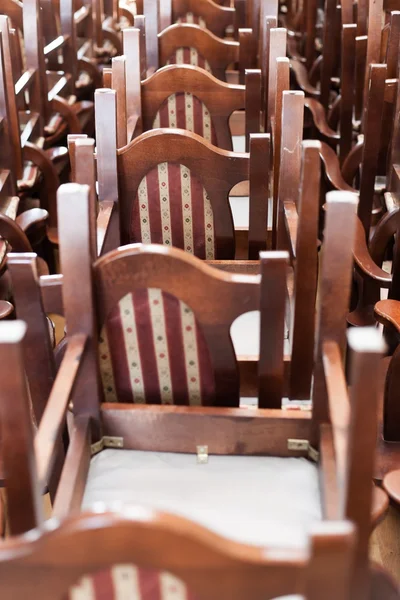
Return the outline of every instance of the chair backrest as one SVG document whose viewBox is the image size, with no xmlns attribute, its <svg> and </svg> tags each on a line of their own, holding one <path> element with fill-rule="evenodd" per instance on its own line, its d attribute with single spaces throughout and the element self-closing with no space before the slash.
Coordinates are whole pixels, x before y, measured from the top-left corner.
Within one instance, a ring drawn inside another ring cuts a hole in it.
<svg viewBox="0 0 400 600">
<path fill-rule="evenodd" d="M 222 40 L 207 30 L 195 25 L 184 23 L 172 25 L 158 34 L 158 47 L 157 64 L 153 65 L 148 55 L 148 68 L 162 66 L 169 64 L 191 64 L 201 67 L 210 72 L 219 79 L 226 81 L 226 70 L 232 63 L 239 63 L 239 70 L 244 76 L 244 68 L 251 68 L 254 63 L 251 54 L 251 30 L 239 30 L 239 41 Z"/>
<path fill-rule="evenodd" d="M 133 135 L 133 124 L 141 120 L 140 132 L 156 127 L 177 127 L 197 133 L 215 145 L 227 150 L 232 150 L 232 141 L 229 126 L 229 118 L 235 110 L 246 109 L 246 134 L 260 132 L 260 119 L 261 85 L 260 72 L 256 70 L 246 70 L 245 86 L 232 85 L 221 82 L 205 71 L 192 65 L 171 65 L 161 68 L 148 78 L 140 82 L 140 49 L 139 30 L 127 29 L 124 33 L 124 46 L 125 56 L 113 59 L 111 86 L 117 93 L 118 148 L 125 145 Z"/>
<path fill-rule="evenodd" d="M 139 241 L 172 244 L 200 257 L 210 259 L 230 259 L 235 257 L 234 229 L 228 198 L 230 190 L 240 181 L 253 180 L 250 197 L 250 214 L 252 201 L 256 202 L 254 209 L 261 220 L 250 218 L 249 240 L 252 256 L 266 247 L 267 197 L 264 192 L 269 173 L 264 166 L 269 164 L 269 136 L 260 134 L 251 136 L 250 154 L 231 153 L 217 148 L 196 134 L 177 129 L 163 129 L 148 131 L 117 151 L 116 103 L 115 92 L 110 90 L 97 90 L 96 95 L 96 127 L 99 192 L 99 200 L 118 200 L 119 204 L 122 244 Z M 260 174 L 260 179 L 253 177 L 252 164 Z M 263 177 L 260 168 L 266 170 Z"/>
<path fill-rule="evenodd" d="M 226 34 L 227 27 L 233 28 L 235 24 L 236 12 L 234 7 L 226 6 L 221 6 L 210 0 L 172 0 L 172 23 L 190 23 L 195 24 L 207 29 L 217 36 L 223 38 Z"/>
<path fill-rule="evenodd" d="M 249 599 L 258 600 L 291 594 L 300 594 L 308 600 L 350 599 L 350 575 L 355 533 L 351 524 L 344 521 L 321 524 L 311 532 L 307 545 L 294 553 L 288 549 L 280 549 L 276 556 L 274 548 L 258 548 L 228 541 L 185 519 L 135 506 L 119 513 L 87 513 L 69 518 L 57 527 L 52 521 L 33 537 L 28 535 L 8 540 L 2 544 L 0 551 L 0 572 L 4 600 L 22 600 L 28 593 L 35 600 L 58 600 L 68 595 L 73 598 L 88 586 L 92 586 L 90 580 L 80 578 L 95 573 L 103 594 L 107 590 L 110 598 L 116 597 L 110 567 L 114 564 L 127 565 L 116 569 L 121 569 L 140 600 L 148 600 L 155 594 L 179 594 L 191 600 L 203 598 L 229 600 Z"/>
<path fill-rule="evenodd" d="M 180 250 L 156 245 L 134 245 L 124 247 L 101 258 L 93 266 L 99 294 L 92 292 L 91 314 L 97 304 L 98 321 L 93 331 L 95 340 L 100 332 L 99 350 L 95 343 L 95 360 L 99 356 L 106 399 L 113 401 L 194 404 L 237 404 L 239 400 L 238 376 L 235 355 L 230 338 L 230 325 L 241 313 L 259 309 L 260 295 L 260 280 L 258 276 L 231 275 L 215 270 Z M 69 296 L 68 287 L 71 280 L 68 266 L 73 264 L 70 246 L 71 242 L 72 224 L 67 205 L 60 194 L 60 233 L 64 300 Z M 280 253 L 276 256 L 266 254 L 263 281 L 270 283 L 275 267 L 285 282 L 285 257 Z M 283 362 L 283 327 L 284 311 L 279 308 L 278 314 L 267 314 L 265 329 L 269 335 L 282 338 L 281 350 Z M 110 288 L 106 282 L 117 264 L 126 265 L 127 273 L 137 273 L 133 280 L 126 276 Z M 83 192 L 76 186 L 65 190 L 66 197 L 73 197 L 77 203 Z M 82 239 L 88 235 L 89 226 L 85 217 L 82 222 Z M 65 310 L 68 331 L 72 333 L 69 321 L 71 314 L 65 300 Z M 285 286 L 279 287 L 277 282 L 276 295 L 282 294 L 282 306 L 284 306 Z M 277 359 L 270 355 L 265 357 L 265 364 Z M 155 272 L 151 264 L 158 264 L 156 278 L 150 275 Z M 76 327 L 81 328 L 80 318 L 76 318 Z M 87 230 L 83 233 L 84 224 Z"/>
</svg>

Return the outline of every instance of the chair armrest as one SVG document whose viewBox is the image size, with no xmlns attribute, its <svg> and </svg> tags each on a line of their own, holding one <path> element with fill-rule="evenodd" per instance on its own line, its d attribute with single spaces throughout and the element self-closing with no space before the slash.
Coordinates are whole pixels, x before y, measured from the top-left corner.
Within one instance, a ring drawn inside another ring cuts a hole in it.
<svg viewBox="0 0 400 600">
<path fill-rule="evenodd" d="M 314 98 L 306 97 L 304 103 L 305 108 L 309 110 L 312 116 L 313 122 L 316 128 L 322 137 L 324 141 L 328 142 L 332 142 L 336 144 L 340 140 L 340 135 L 330 127 L 327 121 L 324 108 L 319 101 Z"/>
<path fill-rule="evenodd" d="M 52 110 L 53 110 L 61 115 L 65 121 L 68 127 L 70 134 L 81 134 L 81 126 L 76 112 L 68 102 L 63 98 L 57 95 L 52 99 L 50 103 Z"/>
<path fill-rule="evenodd" d="M 65 420 L 65 416 L 76 379 L 84 357 L 84 353 L 87 340 L 87 336 L 83 334 L 78 334 L 69 338 L 67 348 L 47 403 L 35 440 L 35 449 L 37 460 L 39 481 L 42 487 L 46 485 L 50 475 L 55 457 L 56 444 L 62 429 Z"/>
<path fill-rule="evenodd" d="M 356 220 L 356 232 L 353 251 L 353 257 L 358 268 L 362 275 L 379 282 L 380 287 L 389 288 L 392 282 L 392 276 L 382 269 L 374 262 L 368 249 L 365 237 L 365 231 L 359 217 Z"/>
<path fill-rule="evenodd" d="M 362 140 L 356 143 L 351 150 L 344 161 L 342 168 L 342 174 L 345 181 L 349 183 L 352 182 L 361 164 L 364 145 L 364 141 Z"/>
<path fill-rule="evenodd" d="M 325 173 L 330 183 L 336 190 L 349 191 L 358 194 L 358 191 L 347 183 L 342 176 L 340 168 L 339 160 L 334 150 L 329 145 L 324 142 L 321 142 L 320 156 L 325 168 Z"/>
<path fill-rule="evenodd" d="M 304 64 L 297 60 L 290 60 L 290 67 L 295 76 L 297 83 L 302 91 L 307 95 L 315 98 L 319 98 L 320 94 L 319 89 L 311 85 L 308 75 L 307 70 Z"/>
<path fill-rule="evenodd" d="M 78 59 L 78 70 L 88 74 L 92 81 L 95 87 L 101 87 L 101 74 L 95 64 L 94 64 L 86 57 L 82 57 Z"/>
<path fill-rule="evenodd" d="M 400 301 L 387 299 L 377 302 L 374 308 L 374 315 L 376 320 L 386 326 L 391 325 L 400 335 Z"/>
<path fill-rule="evenodd" d="M 13 313 L 14 309 L 13 305 L 9 302 L 4 300 L 0 300 L 0 320 L 4 320 L 6 319 Z"/>
<path fill-rule="evenodd" d="M 46 204 L 46 208 L 49 214 L 49 227 L 57 227 L 57 210 L 56 197 L 58 188 L 60 184 L 58 174 L 52 161 L 49 157 L 46 151 L 36 146 L 29 142 L 27 142 L 23 149 L 23 159 L 31 162 L 38 167 L 42 174 L 45 191 L 43 195 L 42 199 Z"/>
<path fill-rule="evenodd" d="M 10 244 L 14 252 L 32 252 L 32 248 L 28 239 L 25 233 L 21 229 L 16 222 L 4 214 L 0 212 L 0 236 Z"/>
<path fill-rule="evenodd" d="M 23 232 L 27 233 L 31 227 L 40 224 L 45 224 L 47 220 L 49 215 L 47 211 L 43 209 L 37 208 L 32 208 L 22 213 L 16 218 L 16 222 Z"/>
</svg>

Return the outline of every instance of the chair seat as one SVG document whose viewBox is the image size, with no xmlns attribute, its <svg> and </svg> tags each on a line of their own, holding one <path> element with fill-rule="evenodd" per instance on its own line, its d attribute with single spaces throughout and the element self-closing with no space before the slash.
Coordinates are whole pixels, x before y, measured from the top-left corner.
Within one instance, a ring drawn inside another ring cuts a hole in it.
<svg viewBox="0 0 400 600">
<path fill-rule="evenodd" d="M 321 519 L 321 503 L 319 490 L 317 466 L 303 458 L 258 457 L 246 456 L 210 456 L 207 464 L 198 464 L 196 455 L 107 449 L 92 457 L 82 508 L 88 509 L 98 502 L 103 502 L 108 506 L 118 504 L 138 504 L 162 510 L 188 518 L 226 537 L 248 544 L 299 547 L 304 545 L 310 526 Z"/>
</svg>

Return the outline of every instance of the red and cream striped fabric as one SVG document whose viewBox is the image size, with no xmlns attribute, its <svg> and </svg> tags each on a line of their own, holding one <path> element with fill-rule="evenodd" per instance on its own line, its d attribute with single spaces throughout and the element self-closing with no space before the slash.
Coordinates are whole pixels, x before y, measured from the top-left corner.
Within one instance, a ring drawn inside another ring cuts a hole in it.
<svg viewBox="0 0 400 600">
<path fill-rule="evenodd" d="M 125 296 L 111 312 L 101 333 L 99 350 L 101 374 L 106 402 L 148 403 L 161 404 L 206 405 L 212 404 L 215 392 L 213 371 L 207 346 L 201 331 L 190 308 L 171 295 L 158 289 L 150 289 L 135 291 Z"/>
<path fill-rule="evenodd" d="M 196 600 L 195 596 L 190 592 L 182 581 L 167 572 L 138 568 L 132 565 L 118 565 L 109 570 L 100 572 L 91 577 L 85 577 L 81 580 L 70 591 L 68 600 Z"/>
<path fill-rule="evenodd" d="M 212 73 L 211 67 L 207 60 L 202 56 L 201 56 L 195 48 L 187 48 L 178 48 L 172 56 L 168 59 L 167 64 L 188 64 L 200 67 L 204 69 L 210 73 Z"/>
<path fill-rule="evenodd" d="M 180 17 L 177 19 L 177 23 L 182 23 L 195 24 L 205 29 L 207 28 L 206 22 L 202 17 L 195 15 L 191 12 L 187 12 L 184 16 Z"/>
<path fill-rule="evenodd" d="M 217 139 L 215 130 L 210 113 L 206 106 L 195 96 L 189 93 L 183 93 L 173 94 L 164 102 L 159 110 L 153 123 L 153 128 L 181 128 L 200 135 L 214 145 L 217 145 Z"/>
<path fill-rule="evenodd" d="M 133 204 L 130 235 L 130 242 L 159 243 L 180 248 L 200 258 L 211 260 L 216 258 L 213 211 L 207 192 L 199 180 L 186 166 L 173 163 L 160 163 L 147 174 L 140 183 L 136 198 Z"/>
</svg>

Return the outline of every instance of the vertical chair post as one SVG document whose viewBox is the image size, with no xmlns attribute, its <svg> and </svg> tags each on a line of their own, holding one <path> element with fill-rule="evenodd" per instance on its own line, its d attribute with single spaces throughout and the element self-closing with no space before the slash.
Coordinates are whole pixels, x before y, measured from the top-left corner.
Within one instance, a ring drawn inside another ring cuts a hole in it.
<svg viewBox="0 0 400 600">
<path fill-rule="evenodd" d="M 130 28 L 123 31 L 123 40 L 124 54 L 126 58 L 125 67 L 126 71 L 125 75 L 126 97 L 127 137 L 127 143 L 131 141 L 137 122 L 142 113 L 141 104 L 141 76 L 140 72 L 141 68 L 140 55 L 140 30 L 135 28 Z"/>
<path fill-rule="evenodd" d="M 246 152 L 250 151 L 249 150 L 250 134 L 255 134 L 260 132 L 261 91 L 261 74 L 259 70 L 253 69 L 246 69 L 245 74 L 245 143 Z"/>
<path fill-rule="evenodd" d="M 163 30 L 172 24 L 172 0 L 159 0 L 159 30 L 161 31 Z"/>
<path fill-rule="evenodd" d="M 335 29 L 333 25 L 335 23 L 336 15 L 336 0 L 325 0 L 325 6 L 324 10 L 325 16 L 325 22 L 323 36 L 323 47 L 321 71 L 320 92 L 320 101 L 327 112 L 329 105 L 331 83 L 331 79 L 333 72 L 336 54 L 336 50 Z"/>
<path fill-rule="evenodd" d="M 313 559 L 310 564 L 310 572 L 307 581 L 306 596 L 308 600 L 321 600 L 321 590 L 323 590 L 323 600 L 353 600 L 350 591 L 350 585 L 356 537 L 356 531 L 354 525 L 348 521 L 325 521 L 312 528 L 311 551 Z"/>
<path fill-rule="evenodd" d="M 315 43 L 316 35 L 317 13 L 317 0 L 307 0 L 306 2 L 305 27 L 306 32 L 305 51 L 306 65 L 308 72 L 312 67 L 316 57 L 316 50 Z"/>
<path fill-rule="evenodd" d="M 255 47 L 253 35 L 251 29 L 239 29 L 238 35 L 239 47 L 238 67 L 239 69 L 239 83 L 244 85 L 245 81 L 245 69 L 250 66 L 256 66 L 253 64 L 255 61 Z"/>
<path fill-rule="evenodd" d="M 117 155 L 116 103 L 116 91 L 108 89 L 98 89 L 95 93 L 95 118 L 96 140 L 97 162 L 98 191 L 99 201 L 107 200 L 117 202 L 118 196 Z"/>
<path fill-rule="evenodd" d="M 158 37 L 159 29 L 159 5 L 158 0 L 143 0 L 143 10 L 146 22 L 146 49 L 147 65 L 148 69 L 158 70 L 159 66 Z"/>
<path fill-rule="evenodd" d="M 287 252 L 260 252 L 261 270 L 261 284 L 260 307 L 261 316 L 260 325 L 260 351 L 258 367 L 258 388 L 259 408 L 273 408 L 280 409 L 282 404 L 284 377 L 284 332 L 287 270 L 289 256 Z"/>
<path fill-rule="evenodd" d="M 146 79 L 147 75 L 147 68 L 146 45 L 146 40 L 145 19 L 144 15 L 135 15 L 134 20 L 134 27 L 140 31 L 140 66 L 141 80 Z"/>
<path fill-rule="evenodd" d="M 362 162 L 360 186 L 360 200 L 358 208 L 358 214 L 364 228 L 367 241 L 369 238 L 374 197 L 375 179 L 378 170 L 378 163 L 380 148 L 380 144 L 382 125 L 382 119 L 384 103 L 384 96 L 386 73 L 386 65 L 380 64 L 372 64 L 369 69 L 370 73 L 369 80 L 369 91 L 365 108 L 364 117 L 364 142 L 362 156 Z"/>
<path fill-rule="evenodd" d="M 351 409 L 350 413 L 349 436 L 346 477 L 345 517 L 354 522 L 357 528 L 355 571 L 351 600 L 362 600 L 369 597 L 369 539 L 371 531 L 371 518 L 373 499 L 373 481 L 378 419 L 378 411 L 381 377 L 381 359 L 386 348 L 379 330 L 372 328 L 350 328 L 347 334 L 349 347 L 351 368 L 350 381 L 351 386 L 350 397 Z"/>
<path fill-rule="evenodd" d="M 73 394 L 73 411 L 76 416 L 87 416 L 91 418 L 92 424 L 93 442 L 100 438 L 99 398 L 103 398 L 100 382 L 99 367 L 97 358 L 98 348 L 98 332 L 95 324 L 93 275 L 92 266 L 96 256 L 92 256 L 93 222 L 91 215 L 88 186 L 73 184 L 65 184 L 59 187 L 57 198 L 58 206 L 61 271 L 63 275 L 63 282 L 62 291 L 66 326 L 68 337 L 77 334 L 84 334 L 88 336 L 87 350 Z"/>
<path fill-rule="evenodd" d="M 95 172 L 94 149 L 94 139 L 88 138 L 86 139 L 79 139 L 75 141 L 76 183 L 89 186 L 89 199 L 90 211 L 89 216 L 91 223 L 90 227 L 91 231 L 91 256 L 97 257 L 97 243 L 96 226 L 97 212 L 96 183 Z"/>
<path fill-rule="evenodd" d="M 363 103 L 364 115 L 366 109 L 369 92 L 370 65 L 379 63 L 380 61 L 381 40 L 382 26 L 383 0 L 369 0 L 368 13 L 368 29 L 366 53 L 366 58 L 363 89 Z"/>
<path fill-rule="evenodd" d="M 87 134 L 69 134 L 67 137 L 67 141 L 69 156 L 71 173 L 70 176 L 72 182 L 76 182 L 75 155 L 75 143 L 77 139 L 85 139 L 88 137 Z"/>
<path fill-rule="evenodd" d="M 11 535 L 21 534 L 42 524 L 43 519 L 41 494 L 39 490 L 33 440 L 33 431 L 30 401 L 26 383 L 23 356 L 23 342 L 26 330 L 25 322 L 16 320 L 0 322 L 0 414 L 1 445 L 8 507 L 9 525 Z"/>
<path fill-rule="evenodd" d="M 279 175 L 277 240 L 277 249 L 285 249 L 284 244 L 284 202 L 287 200 L 297 201 L 300 180 L 301 160 L 301 146 L 303 131 L 304 107 L 304 93 L 297 91 L 283 91 L 281 138 L 281 161 Z"/>
<path fill-rule="evenodd" d="M 340 162 L 342 165 L 352 146 L 353 114 L 355 87 L 355 56 L 356 48 L 355 44 L 356 28 L 356 24 L 344 24 L 342 30 L 342 45 L 341 68 L 341 93 L 340 116 Z"/>
<path fill-rule="evenodd" d="M 269 54 L 268 77 L 268 81 L 266 89 L 268 95 L 266 96 L 268 109 L 267 116 L 267 120 L 265 124 L 265 131 L 267 132 L 271 131 L 271 122 L 274 118 L 275 114 L 276 86 L 277 58 L 286 56 L 287 30 L 283 28 L 272 28 L 270 31 L 270 47 Z"/>
<path fill-rule="evenodd" d="M 320 170 L 320 142 L 314 141 L 304 141 L 302 145 L 302 165 L 300 189 L 298 208 L 298 220 L 294 274 L 294 301 L 291 360 L 289 387 L 289 399 L 310 399 L 311 385 L 314 361 L 315 303 L 316 299 L 318 264 L 318 255 L 317 251 L 319 208 Z"/>
<path fill-rule="evenodd" d="M 279 179 L 281 155 L 282 123 L 283 92 L 290 89 L 290 62 L 288 58 L 279 57 L 276 61 L 276 82 L 275 87 L 276 91 L 275 98 L 275 108 L 274 112 L 275 116 L 273 131 L 273 146 L 274 150 L 273 155 L 273 204 L 272 227 L 272 249 L 276 249 L 277 245 L 278 202 Z"/>
<path fill-rule="evenodd" d="M 258 260 L 259 252 L 266 250 L 267 244 L 268 207 L 269 189 L 270 140 L 270 134 L 252 134 L 250 137 L 250 164 L 249 223 L 248 258 L 251 260 Z"/>
<path fill-rule="evenodd" d="M 346 316 L 348 312 L 353 264 L 353 249 L 356 227 L 356 211 L 358 200 L 357 195 L 350 192 L 332 191 L 326 195 L 326 215 L 319 281 L 317 308 L 317 340 L 315 350 L 315 360 L 313 394 L 313 406 L 314 438 L 311 444 L 316 445 L 319 437 L 319 424 L 329 421 L 329 412 L 325 378 L 322 360 L 322 344 L 327 341 L 334 341 L 339 345 L 341 359 L 344 363 L 346 347 Z"/>
<path fill-rule="evenodd" d="M 268 94 L 269 76 L 268 71 L 270 63 L 270 52 L 271 48 L 270 37 L 270 30 L 277 27 L 277 16 L 266 15 L 261 22 L 260 32 L 259 63 L 261 67 L 262 75 L 262 104 L 263 116 L 264 130 L 268 132 Z"/>
<path fill-rule="evenodd" d="M 127 118 L 127 101 L 128 91 L 126 77 L 126 56 L 124 55 L 123 55 L 112 58 L 112 63 L 111 88 L 116 92 L 117 132 L 117 147 L 120 148 L 127 144 L 127 131 L 128 127 Z"/>
</svg>

